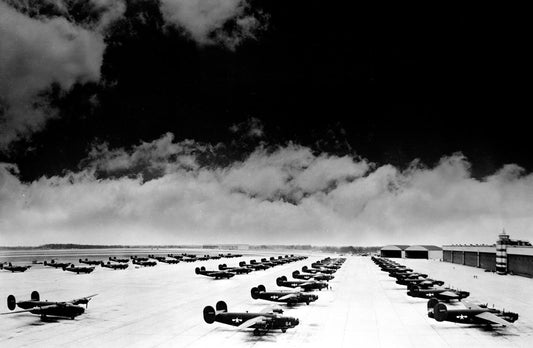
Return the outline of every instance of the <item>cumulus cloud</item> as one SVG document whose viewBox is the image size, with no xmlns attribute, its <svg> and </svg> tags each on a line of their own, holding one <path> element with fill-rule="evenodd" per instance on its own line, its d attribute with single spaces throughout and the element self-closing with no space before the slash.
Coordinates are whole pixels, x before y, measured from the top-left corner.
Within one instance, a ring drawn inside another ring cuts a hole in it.
<svg viewBox="0 0 533 348">
<path fill-rule="evenodd" d="M 243 160 L 222 166 L 204 166 L 198 158 L 205 152 L 217 149 L 193 141 L 175 142 L 170 133 L 158 139 L 140 144 L 130 149 L 110 149 L 105 146 L 97 146 L 79 171 L 25 183 L 19 180 L 16 165 L 0 164 L 0 245 L 31 244 L 55 242 L 147 244 L 165 243 L 273 243 L 370 245 L 396 243 L 444 244 L 449 243 L 492 243 L 503 227 L 515 238 L 527 239 L 531 234 L 533 202 L 533 176 L 516 165 L 508 165 L 482 180 L 471 177 L 469 161 L 459 153 L 444 158 L 432 168 L 415 163 L 404 171 L 389 165 L 378 166 L 356 157 L 314 154 L 309 148 L 293 144 L 273 149 L 258 148 Z M 147 180 L 141 167 L 159 170 Z"/>
<path fill-rule="evenodd" d="M 161 11 L 166 21 L 176 26 L 185 30 L 194 40 L 202 44 L 221 43 L 230 48 L 234 48 L 240 44 L 244 39 L 254 39 L 257 31 L 261 30 L 264 25 L 265 19 L 260 13 L 254 13 L 249 5 L 247 0 L 161 0 Z M 227 28 L 229 22 L 231 22 L 231 28 Z"/>
<path fill-rule="evenodd" d="M 55 113 L 49 106 L 42 94 L 54 83 L 68 91 L 74 84 L 98 80 L 105 46 L 102 35 L 97 32 L 85 29 L 72 23 L 63 17 L 43 18 L 31 18 L 0 1 L 0 147 L 6 148 L 11 142 L 41 129 L 49 118 L 54 117 Z"/>
</svg>

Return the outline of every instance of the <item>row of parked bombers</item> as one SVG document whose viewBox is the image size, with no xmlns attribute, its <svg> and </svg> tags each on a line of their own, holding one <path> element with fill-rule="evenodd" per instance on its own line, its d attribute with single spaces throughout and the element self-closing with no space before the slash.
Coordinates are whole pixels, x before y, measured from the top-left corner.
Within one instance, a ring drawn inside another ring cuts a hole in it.
<svg viewBox="0 0 533 348">
<path fill-rule="evenodd" d="M 248 264 L 244 261 L 239 262 L 238 267 L 228 267 L 227 264 L 219 264 L 218 270 L 206 270 L 205 266 L 195 268 L 195 274 L 211 277 L 216 279 L 231 278 L 236 275 L 241 274 L 247 274 L 253 271 L 264 270 L 277 266 L 306 259 L 306 256 L 284 255 L 286 256 L 270 257 L 269 261 L 265 258 L 262 258 L 260 262 L 253 260 Z"/>
<path fill-rule="evenodd" d="M 90 266 L 76 266 L 69 262 L 58 262 L 54 260 L 41 262 L 34 260 L 32 264 L 43 264 L 46 266 L 57 268 L 79 274 L 82 273 L 90 273 L 99 265 L 102 267 L 117 270 L 122 270 L 128 268 L 130 259 L 134 265 L 145 267 L 152 267 L 157 265 L 157 261 L 169 264 L 177 264 L 181 262 L 189 262 L 204 261 L 214 259 L 243 257 L 243 254 L 230 254 L 232 253 L 213 255 L 198 255 L 184 253 L 180 254 L 167 254 L 167 256 L 148 255 L 148 257 L 144 257 L 130 256 L 130 258 L 109 257 L 109 261 L 105 262 L 100 260 L 79 259 L 79 263 L 88 265 Z M 12 272 L 24 272 L 33 266 L 29 265 L 14 265 L 10 263 L 0 263 L 0 270 L 4 270 Z"/>
<path fill-rule="evenodd" d="M 427 316 L 439 322 L 445 321 L 468 324 L 489 325 L 499 325 L 508 326 L 515 322 L 519 317 L 517 313 L 503 311 L 494 308 L 490 308 L 485 304 L 476 304 L 463 300 L 471 294 L 466 291 L 462 291 L 442 286 L 445 282 L 428 278 L 427 274 L 418 273 L 394 261 L 385 258 L 375 257 L 371 258 L 384 272 L 388 272 L 389 276 L 397 279 L 396 283 L 407 286 L 407 295 L 413 297 L 424 298 L 429 299 L 427 305 Z"/>
<path fill-rule="evenodd" d="M 304 266 L 301 273 L 297 270 L 292 273 L 294 280 L 289 280 L 286 276 L 278 277 L 275 283 L 279 286 L 292 288 L 294 290 L 287 290 L 267 291 L 264 285 L 253 287 L 250 292 L 253 299 L 258 300 L 264 300 L 279 303 L 284 303 L 290 307 L 303 303 L 308 305 L 318 299 L 318 295 L 308 292 L 329 288 L 328 281 L 334 278 L 333 274 L 342 266 L 346 258 L 329 258 L 329 257 L 311 264 L 311 268 Z M 263 335 L 272 330 L 279 330 L 283 332 L 298 325 L 300 319 L 282 315 L 284 310 L 278 307 L 268 308 L 260 312 L 228 312 L 227 304 L 223 301 L 219 301 L 214 308 L 210 306 L 206 306 L 203 311 L 203 316 L 206 323 L 210 324 L 218 322 L 237 327 L 239 329 L 253 329 L 253 335 Z M 259 263 L 249 263 L 250 268 Z M 299 257 L 302 259 L 307 257 Z"/>
</svg>

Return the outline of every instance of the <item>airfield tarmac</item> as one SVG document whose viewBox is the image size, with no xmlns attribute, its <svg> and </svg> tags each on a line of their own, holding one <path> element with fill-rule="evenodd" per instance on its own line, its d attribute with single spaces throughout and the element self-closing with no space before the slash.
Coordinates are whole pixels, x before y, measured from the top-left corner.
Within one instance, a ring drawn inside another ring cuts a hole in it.
<svg viewBox="0 0 533 348">
<path fill-rule="evenodd" d="M 279 289 L 275 284 L 275 278 L 284 274 L 290 278 L 291 272 L 326 256 L 315 254 L 305 260 L 224 280 L 216 280 L 194 274 L 194 268 L 202 265 L 214 270 L 220 262 L 235 265 L 240 261 L 258 257 L 247 257 L 172 265 L 162 264 L 148 268 L 131 268 L 121 271 L 97 268 L 93 273 L 80 275 L 53 269 L 35 268 L 23 273 L 0 272 L 0 297 L 4 299 L 12 293 L 20 300 L 28 299 L 32 290 L 39 290 L 42 299 L 55 300 L 67 300 L 99 293 L 89 304 L 87 312 L 74 320 L 60 319 L 43 323 L 38 316 L 26 313 L 0 316 L 0 347 L 213 347 L 356 347 L 533 347 L 533 279 L 514 276 L 500 276 L 474 268 L 427 260 L 398 260 L 404 264 L 471 292 L 471 299 L 520 313 L 520 317 L 513 327 L 488 330 L 478 327 L 444 322 L 440 323 L 428 318 L 426 312 L 426 300 L 407 297 L 404 286 L 397 285 L 367 257 L 349 257 L 332 282 L 332 290 L 317 292 L 319 300 L 308 306 L 304 304 L 284 311 L 284 315 L 300 318 L 300 325 L 283 334 L 279 330 L 257 337 L 249 331 L 240 331 L 233 327 L 218 323 L 206 324 L 202 316 L 203 306 L 214 305 L 219 300 L 227 301 L 229 311 L 258 311 L 273 304 L 262 300 L 253 300 L 250 295 L 250 288 L 263 283 L 268 290 Z M 8 312 L 6 302 L 2 300 L 0 312 Z M 266 253 L 263 256 L 284 255 L 288 252 Z"/>
</svg>

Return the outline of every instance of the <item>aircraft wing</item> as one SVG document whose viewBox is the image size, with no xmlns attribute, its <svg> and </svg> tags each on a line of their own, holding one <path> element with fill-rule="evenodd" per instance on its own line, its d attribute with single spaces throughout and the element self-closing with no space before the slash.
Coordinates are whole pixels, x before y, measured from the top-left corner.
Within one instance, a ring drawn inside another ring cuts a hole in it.
<svg viewBox="0 0 533 348">
<path fill-rule="evenodd" d="M 245 329 L 257 324 L 261 324 L 265 323 L 267 318 L 264 316 L 259 316 L 255 317 L 246 321 L 237 327 L 240 329 Z"/>
<path fill-rule="evenodd" d="M 289 300 L 289 299 L 297 297 L 297 295 L 293 293 L 289 294 L 288 294 L 277 299 L 281 301 Z"/>
<path fill-rule="evenodd" d="M 477 315 L 475 316 L 481 319 L 485 320 L 491 323 L 505 325 L 503 326 L 511 325 L 513 324 L 499 317 L 492 313 L 488 312 L 484 312 Z"/>
<path fill-rule="evenodd" d="M 480 309 L 482 308 L 477 305 L 471 302 L 463 300 L 464 301 L 461 301 L 464 305 L 470 309 Z"/>
<path fill-rule="evenodd" d="M 272 305 L 264 308 L 259 312 L 262 313 L 282 313 L 283 311 L 283 310 L 280 306 L 276 305 Z"/>
<path fill-rule="evenodd" d="M 450 291 L 445 291 L 438 294 L 441 298 L 442 297 L 449 299 L 456 299 L 460 297 L 454 292 Z"/>
<path fill-rule="evenodd" d="M 95 294 L 88 296 L 77 299 L 73 299 L 73 300 L 66 302 L 69 303 L 74 304 L 74 305 L 82 303 L 86 303 L 93 297 L 97 295 L 98 294 Z"/>
<path fill-rule="evenodd" d="M 0 313 L 0 315 L 16 314 L 17 313 L 30 312 L 36 310 L 49 309 L 57 307 L 59 307 L 59 305 L 57 304 L 51 304 L 53 305 L 42 306 L 38 306 L 28 309 L 9 312 Z"/>
</svg>

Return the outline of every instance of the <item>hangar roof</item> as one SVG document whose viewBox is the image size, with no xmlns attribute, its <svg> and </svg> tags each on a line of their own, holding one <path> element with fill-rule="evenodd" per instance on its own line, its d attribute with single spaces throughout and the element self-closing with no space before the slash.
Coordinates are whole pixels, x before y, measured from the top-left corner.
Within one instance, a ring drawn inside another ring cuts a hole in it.
<svg viewBox="0 0 533 348">
<path fill-rule="evenodd" d="M 410 246 L 408 245 L 389 245 L 381 248 L 381 250 L 404 250 L 408 248 Z"/>
<path fill-rule="evenodd" d="M 442 249 L 443 248 L 433 245 L 412 245 L 405 249 L 408 250 L 419 250 L 424 251 L 422 250 L 433 251 L 441 251 Z"/>
</svg>

